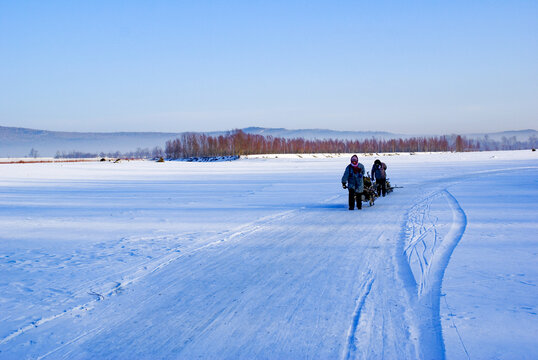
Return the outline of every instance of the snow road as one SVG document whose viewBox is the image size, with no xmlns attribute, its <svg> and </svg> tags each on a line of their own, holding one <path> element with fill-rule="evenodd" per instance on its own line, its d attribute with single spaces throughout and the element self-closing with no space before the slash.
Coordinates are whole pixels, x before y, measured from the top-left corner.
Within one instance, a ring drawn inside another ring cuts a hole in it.
<svg viewBox="0 0 538 360">
<path fill-rule="evenodd" d="M 349 157 L 254 158 L 225 163 L 126 163 L 6 165 L 0 177 L 1 246 L 0 265 L 0 358 L 73 359 L 99 358 L 308 359 L 436 359 L 533 358 L 538 352 L 536 310 L 538 299 L 537 237 L 538 161 L 531 152 L 500 152 L 494 153 L 401 155 L 380 157 L 387 163 L 392 183 L 404 187 L 360 211 L 347 211 L 347 194 L 338 184 Z M 360 157 L 368 170 L 373 157 Z"/>
</svg>

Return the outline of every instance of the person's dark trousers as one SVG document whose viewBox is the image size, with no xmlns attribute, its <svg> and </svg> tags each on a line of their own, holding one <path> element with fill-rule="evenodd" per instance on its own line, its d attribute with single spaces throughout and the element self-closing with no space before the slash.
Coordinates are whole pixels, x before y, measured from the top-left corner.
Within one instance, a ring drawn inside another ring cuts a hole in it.
<svg viewBox="0 0 538 360">
<path fill-rule="evenodd" d="M 363 195 L 359 193 L 355 193 L 354 189 L 348 188 L 349 194 L 348 202 L 349 204 L 349 210 L 354 210 L 356 201 L 357 207 L 358 209 L 362 209 L 362 202 L 361 195 Z"/>
<path fill-rule="evenodd" d="M 381 196 L 382 194 L 383 198 L 386 194 L 386 179 L 376 179 L 376 184 L 377 192 L 378 196 Z"/>
</svg>

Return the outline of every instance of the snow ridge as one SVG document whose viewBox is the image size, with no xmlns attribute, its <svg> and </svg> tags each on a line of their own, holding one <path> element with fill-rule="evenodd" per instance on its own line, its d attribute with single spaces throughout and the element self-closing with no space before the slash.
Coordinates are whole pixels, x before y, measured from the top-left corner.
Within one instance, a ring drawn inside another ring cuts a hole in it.
<svg viewBox="0 0 538 360">
<path fill-rule="evenodd" d="M 409 299 L 413 307 L 416 329 L 414 329 L 418 338 L 417 348 L 420 358 L 426 358 L 445 359 L 445 351 L 439 314 L 442 280 L 452 254 L 464 234 L 467 223 L 466 215 L 455 197 L 446 188 L 431 194 L 414 205 L 407 214 L 403 232 L 402 257 L 405 261 L 399 261 L 400 274 L 407 285 Z M 438 224 L 439 217 L 435 216 L 435 213 L 446 211 L 447 207 L 453 217 L 449 225 Z M 463 347 L 465 348 L 462 338 L 460 339 Z"/>
</svg>

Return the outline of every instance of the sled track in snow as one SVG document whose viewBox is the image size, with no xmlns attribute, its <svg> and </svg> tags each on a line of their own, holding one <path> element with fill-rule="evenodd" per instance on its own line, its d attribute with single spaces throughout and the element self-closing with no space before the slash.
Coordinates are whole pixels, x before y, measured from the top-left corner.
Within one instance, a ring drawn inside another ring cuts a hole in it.
<svg viewBox="0 0 538 360">
<path fill-rule="evenodd" d="M 442 281 L 451 256 L 463 235 L 467 224 L 467 219 L 465 213 L 454 196 L 446 189 L 433 193 L 417 203 L 406 214 L 402 231 L 399 267 L 401 278 L 407 283 L 408 295 L 415 312 L 415 330 L 418 340 L 419 358 L 427 358 L 444 359 L 445 355 L 440 318 L 440 302 Z M 433 214 L 432 203 L 445 201 L 452 214 L 452 220 L 444 236 L 437 218 Z M 463 348 L 466 347 L 460 337 Z"/>
<path fill-rule="evenodd" d="M 239 227 L 227 233 L 212 237 L 217 239 L 205 245 L 192 250 L 184 252 L 180 254 L 175 254 L 173 258 L 161 262 L 151 271 L 148 270 L 146 276 L 182 257 L 191 255 L 201 250 L 229 242 L 230 240 L 241 239 L 259 231 L 263 231 L 269 227 L 271 227 L 273 223 L 301 214 L 302 210 L 308 209 L 308 207 L 301 207 L 301 208 L 282 212 L 274 215 L 264 217 L 253 222 Z M 98 334 L 103 330 L 99 327 L 97 327 L 79 335 L 59 346 L 40 356 L 39 359 L 46 358 L 61 351 L 68 346 L 78 342 L 87 336 Z M 356 328 L 360 318 L 361 309 L 372 286 L 373 278 L 369 282 L 362 286 L 362 290 L 366 288 L 367 292 L 357 299 L 357 308 L 354 314 L 354 328 Z M 320 202 L 325 203 L 333 200 L 342 196 L 335 196 Z M 140 278 L 137 278 L 128 283 L 121 283 L 122 288 Z M 212 322 L 218 315 L 217 313 L 213 318 L 208 319 L 206 323 Z M 150 299 L 145 299 L 144 302 L 150 301 Z M 97 299 L 91 303 L 94 303 L 100 299 Z M 368 274 L 372 273 L 368 270 Z M 173 286 L 171 283 L 169 286 Z"/>
<path fill-rule="evenodd" d="M 412 294 L 413 304 L 421 313 L 427 304 L 426 293 L 437 298 L 437 309 L 430 306 L 428 318 L 439 323 L 434 335 L 442 339 L 439 317 L 439 302 L 442 278 L 451 255 L 462 235 L 466 225 L 465 214 L 453 196 L 446 189 L 434 193 L 414 205 L 408 212 L 405 218 L 405 228 L 413 227 L 411 232 L 401 239 L 403 257 L 408 267 L 411 257 L 421 260 L 421 277 L 414 280 L 415 290 L 420 283 L 420 292 Z M 87 283 L 88 287 L 79 290 L 87 293 L 92 292 L 96 299 L 73 307 L 61 313 L 35 321 L 0 340 L 0 345 L 4 344 L 28 331 L 60 318 L 73 316 L 92 309 L 98 302 L 117 294 L 128 286 L 182 258 L 211 247 L 237 240 L 266 228 L 272 223 L 288 218 L 302 211 L 304 207 L 300 209 L 289 210 L 261 218 L 253 222 L 245 224 L 226 232 L 208 237 L 203 240 L 205 244 L 185 251 L 182 247 L 171 248 L 165 255 L 116 273 L 118 281 L 103 289 L 99 289 L 92 285 L 93 281 Z M 342 360 L 356 357 L 358 352 L 356 338 L 359 324 L 363 319 L 365 312 L 365 304 L 370 302 L 369 296 L 374 284 L 374 276 L 369 270 L 364 278 L 355 301 L 355 306 L 341 356 Z M 438 236 L 436 226 L 437 220 L 431 213 L 431 202 L 445 198 L 453 213 L 452 230 L 444 237 Z M 420 354 L 430 354 L 434 346 L 430 346 L 424 335 L 432 330 L 423 324 L 418 323 L 420 350 Z M 41 356 L 40 359 L 49 356 L 89 335 L 101 332 L 102 328 L 96 328 L 78 335 L 69 341 Z M 418 245 L 426 243 L 426 238 L 433 234 L 435 239 L 433 246 L 422 248 Z M 335 196 L 322 202 L 331 201 L 344 196 Z M 441 345 L 442 353 L 444 358 L 444 349 Z"/>
<path fill-rule="evenodd" d="M 370 293 L 375 278 L 372 275 L 370 270 L 366 276 L 368 280 L 363 284 L 360 295 L 356 298 L 356 307 L 352 319 L 352 323 L 348 332 L 347 338 L 347 342 L 341 359 L 347 360 L 353 358 L 356 351 L 356 346 L 354 338 L 357 330 L 361 315 L 366 299 Z"/>
<path fill-rule="evenodd" d="M 165 267 L 175 261 L 183 257 L 188 256 L 205 249 L 229 242 L 239 237 L 253 233 L 263 228 L 265 224 L 283 219 L 298 211 L 299 210 L 289 210 L 275 214 L 263 217 L 253 222 L 247 223 L 227 232 L 212 236 L 207 239 L 208 243 L 199 247 L 186 251 L 181 251 L 181 246 L 171 249 L 167 254 L 147 262 L 113 274 L 121 276 L 120 281 L 109 281 L 114 284 L 104 289 L 95 290 L 95 286 L 90 285 L 95 284 L 95 280 L 86 283 L 87 287 L 83 289 L 79 288 L 78 293 L 82 291 L 91 295 L 96 295 L 95 299 L 85 303 L 74 306 L 60 313 L 32 321 L 31 323 L 21 327 L 5 337 L 0 339 L 0 345 L 7 343 L 13 339 L 31 330 L 55 320 L 61 318 L 90 310 L 94 307 L 96 303 L 117 294 L 128 286 L 157 271 Z M 101 280 L 104 278 L 110 278 L 110 274 L 99 278 Z"/>
</svg>

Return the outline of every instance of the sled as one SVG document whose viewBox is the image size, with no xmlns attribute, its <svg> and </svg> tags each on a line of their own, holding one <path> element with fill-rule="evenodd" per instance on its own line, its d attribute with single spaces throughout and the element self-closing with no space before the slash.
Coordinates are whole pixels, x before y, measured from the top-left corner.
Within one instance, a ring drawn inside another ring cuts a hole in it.
<svg viewBox="0 0 538 360">
<path fill-rule="evenodd" d="M 385 189 L 387 194 L 391 193 L 392 192 L 394 188 L 392 187 L 388 178 L 387 178 L 385 182 Z"/>
<path fill-rule="evenodd" d="M 363 193 L 360 195 L 363 202 L 368 202 L 370 206 L 373 206 L 377 197 L 375 186 L 369 177 L 364 177 L 363 179 L 364 189 Z"/>
</svg>

